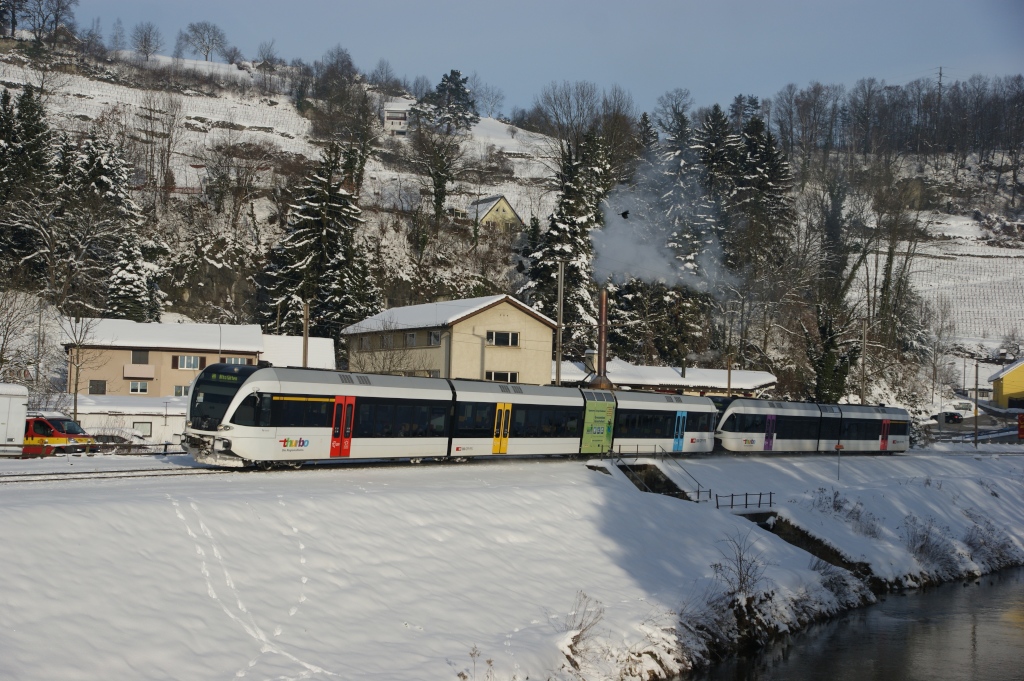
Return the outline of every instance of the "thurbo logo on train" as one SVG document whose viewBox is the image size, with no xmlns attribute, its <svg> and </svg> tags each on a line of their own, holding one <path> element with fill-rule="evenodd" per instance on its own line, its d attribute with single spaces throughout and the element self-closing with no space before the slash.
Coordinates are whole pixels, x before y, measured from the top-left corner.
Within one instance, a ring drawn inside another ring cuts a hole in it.
<svg viewBox="0 0 1024 681">
<path fill-rule="evenodd" d="M 278 440 L 284 448 L 303 448 L 309 446 L 309 440 L 303 438 L 295 439 L 283 438 L 285 439 Z"/>
</svg>

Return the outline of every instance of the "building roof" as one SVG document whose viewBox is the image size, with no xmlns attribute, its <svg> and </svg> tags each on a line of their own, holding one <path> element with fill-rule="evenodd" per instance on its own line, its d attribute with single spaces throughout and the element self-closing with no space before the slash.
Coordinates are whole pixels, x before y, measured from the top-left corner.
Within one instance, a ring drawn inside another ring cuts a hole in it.
<svg viewBox="0 0 1024 681">
<path fill-rule="evenodd" d="M 732 370 L 731 381 L 726 369 L 710 369 L 688 368 L 684 377 L 678 367 L 637 366 L 617 358 L 607 361 L 607 376 L 613 384 L 623 386 L 637 386 L 654 388 L 699 390 L 704 389 L 727 390 L 730 386 L 733 391 L 750 391 L 763 389 L 777 383 L 776 377 L 769 372 Z M 563 382 L 577 383 L 582 382 L 592 375 L 585 367 L 583 362 L 562 361 L 561 377 Z M 551 373 L 554 377 L 554 362 Z"/>
<path fill-rule="evenodd" d="M 91 326 L 82 345 L 88 347 L 111 347 L 115 348 L 188 350 L 223 353 L 241 352 L 248 353 L 260 353 L 260 358 L 280 366 L 301 365 L 302 351 L 302 336 L 264 335 L 258 325 L 201 324 L 185 323 L 140 323 L 129 320 L 111 319 L 85 320 L 81 328 Z M 329 338 L 311 337 L 309 341 L 309 367 L 335 369 L 334 340 Z M 72 341 L 66 334 L 62 342 L 71 346 Z"/>
<path fill-rule="evenodd" d="M 1021 358 L 1013 363 L 1004 367 L 996 373 L 989 376 L 989 382 L 993 382 L 1002 378 L 1024 365 L 1024 358 Z"/>
<path fill-rule="evenodd" d="M 499 194 L 479 199 L 468 204 L 466 211 L 468 216 L 475 219 L 479 219 L 485 217 L 503 198 L 505 200 L 517 220 L 522 224 L 523 221 L 507 199 L 503 195 Z"/>
<path fill-rule="evenodd" d="M 300 367 L 302 363 L 302 336 L 287 336 L 263 335 L 263 353 L 259 358 L 269 362 L 276 367 Z M 336 369 L 336 363 L 334 343 L 332 338 L 309 337 L 307 368 Z"/>
<path fill-rule="evenodd" d="M 120 319 L 82 320 L 87 325 L 92 325 L 82 345 L 88 347 L 112 347 L 162 349 L 185 349 L 215 352 L 248 352 L 257 353 L 263 351 L 262 330 L 258 325 L 143 323 Z M 66 345 L 74 344 L 72 340 L 65 335 L 61 342 Z"/>
<path fill-rule="evenodd" d="M 383 111 L 406 111 L 416 104 L 415 100 L 407 98 L 389 99 L 383 106 Z"/>
<path fill-rule="evenodd" d="M 360 333 L 448 327 L 466 318 L 504 302 L 508 303 L 552 328 L 557 325 L 554 321 L 508 295 L 496 295 L 483 297 L 392 308 L 365 319 L 342 330 L 342 336 Z"/>
</svg>

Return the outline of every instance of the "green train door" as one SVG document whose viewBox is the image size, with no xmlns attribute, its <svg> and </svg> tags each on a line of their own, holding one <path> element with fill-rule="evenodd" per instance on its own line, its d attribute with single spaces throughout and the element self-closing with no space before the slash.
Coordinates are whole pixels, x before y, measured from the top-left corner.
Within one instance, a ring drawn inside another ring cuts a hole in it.
<svg viewBox="0 0 1024 681">
<path fill-rule="evenodd" d="M 604 454 L 611 450 L 613 431 L 615 402 L 587 400 L 585 409 L 583 433 L 580 450 L 580 454 Z"/>
</svg>

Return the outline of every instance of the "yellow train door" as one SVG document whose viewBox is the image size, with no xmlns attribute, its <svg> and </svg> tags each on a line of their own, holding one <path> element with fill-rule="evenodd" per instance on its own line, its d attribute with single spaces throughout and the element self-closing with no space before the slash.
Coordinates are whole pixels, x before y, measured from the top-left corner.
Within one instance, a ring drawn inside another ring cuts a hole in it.
<svg viewBox="0 0 1024 681">
<path fill-rule="evenodd" d="M 492 454 L 508 454 L 508 444 L 511 416 L 511 403 L 497 403 L 495 413 Z"/>
</svg>

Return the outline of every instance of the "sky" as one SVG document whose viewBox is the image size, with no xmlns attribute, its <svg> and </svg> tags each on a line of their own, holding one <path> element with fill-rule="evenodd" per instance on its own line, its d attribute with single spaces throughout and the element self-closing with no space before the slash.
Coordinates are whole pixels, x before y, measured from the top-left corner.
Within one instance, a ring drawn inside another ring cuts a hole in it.
<svg viewBox="0 0 1024 681">
<path fill-rule="evenodd" d="M 544 86 L 552 82 L 587 80 L 607 89 L 615 83 L 630 91 L 639 110 L 652 110 L 659 95 L 674 88 L 689 88 L 697 105 L 726 104 L 739 93 L 770 97 L 789 82 L 802 86 L 814 81 L 851 85 L 865 76 L 900 85 L 918 78 L 937 78 L 941 66 L 944 79 L 966 79 L 976 72 L 996 77 L 1024 72 L 1024 3 L 1019 0 L 739 0 L 635 0 L 629 3 L 610 0 L 519 0 L 511 4 L 476 0 L 392 0 L 381 2 L 342 0 L 173 0 L 82 0 L 75 15 L 82 26 L 99 17 L 106 35 L 119 16 L 128 32 L 139 21 L 152 21 L 161 29 L 170 52 L 177 31 L 193 21 L 211 21 L 221 26 L 246 56 L 254 55 L 260 42 L 274 38 L 281 57 L 312 61 L 337 44 L 348 50 L 359 69 L 370 72 L 380 59 L 387 59 L 400 77 L 426 76 L 435 83 L 451 69 L 477 73 L 483 81 L 504 91 L 506 114 L 515 106 L 527 108 Z"/>
</svg>

